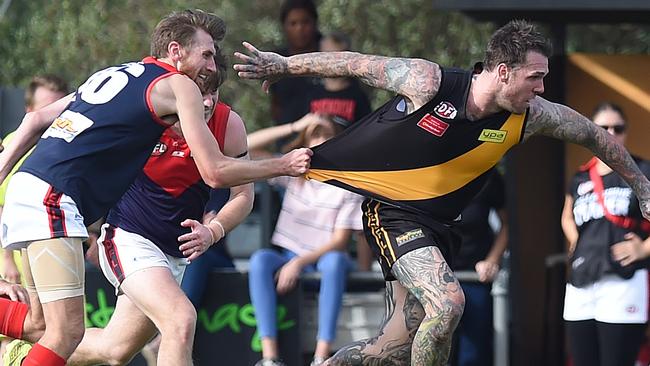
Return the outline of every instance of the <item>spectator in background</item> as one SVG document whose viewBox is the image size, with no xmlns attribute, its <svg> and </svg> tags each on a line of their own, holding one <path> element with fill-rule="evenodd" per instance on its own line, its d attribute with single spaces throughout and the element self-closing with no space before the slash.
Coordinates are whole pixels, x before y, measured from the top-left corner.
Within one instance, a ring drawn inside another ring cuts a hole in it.
<svg viewBox="0 0 650 366">
<path fill-rule="evenodd" d="M 507 246 L 508 234 L 508 222 L 505 207 L 505 191 L 503 179 L 498 171 L 494 167 L 487 184 L 482 190 L 462 212 L 462 219 L 458 227 L 462 237 L 462 243 L 458 256 L 454 258 L 454 271 L 476 271 L 480 282 L 461 282 L 462 288 L 465 294 L 465 309 L 455 334 L 456 347 L 454 353 L 454 361 L 451 365 L 464 366 L 476 365 L 487 366 L 492 365 L 493 337 L 491 284 L 498 272 L 502 256 Z M 496 212 L 500 221 L 500 227 L 495 234 L 489 222 L 489 216 L 492 209 Z"/>
<path fill-rule="evenodd" d="M 650 254 L 650 242 L 648 238 L 650 223 L 642 218 L 637 200 L 628 184 L 605 163 L 594 156 L 572 179 L 565 200 L 562 216 L 562 227 L 569 245 L 568 249 L 570 268 L 565 296 L 564 315 L 569 346 L 569 353 L 575 366 L 633 366 L 643 340 L 648 314 L 648 284 L 647 259 Z M 621 108 L 614 104 L 606 102 L 597 106 L 592 117 L 594 123 L 614 136 L 619 143 L 624 144 L 626 139 L 626 118 Z M 650 163 L 635 157 L 636 164 L 646 176 L 650 176 Z"/>
<path fill-rule="evenodd" d="M 276 50 L 277 53 L 287 56 L 303 53 L 318 51 L 321 35 L 318 29 L 318 15 L 316 6 L 312 0 L 286 0 L 281 7 L 280 20 L 287 44 L 281 49 Z M 306 96 L 309 92 L 319 81 L 315 78 L 293 78 L 280 81 L 272 86 L 270 90 L 271 98 L 271 113 L 275 124 L 283 124 L 295 121 L 302 117 L 305 113 L 304 106 L 306 102 Z"/>
<path fill-rule="evenodd" d="M 251 257 L 249 271 L 249 290 L 262 343 L 262 358 L 255 366 L 276 366 L 285 365 L 279 359 L 276 320 L 277 295 L 286 293 L 296 287 L 301 272 L 321 272 L 318 312 L 318 337 L 312 366 L 320 365 L 330 354 L 348 271 L 351 263 L 346 251 L 353 230 L 361 230 L 361 197 L 336 187 L 311 180 L 299 179 L 273 179 L 270 183 L 283 185 L 286 189 L 281 212 L 271 242 L 274 247 L 257 250 Z M 278 126 L 250 134 L 249 142 L 252 148 L 255 141 L 265 140 L 268 144 L 269 138 L 257 139 L 259 135 L 282 137 L 281 129 L 290 134 L 294 127 L 304 127 L 297 141 L 292 142 L 304 146 L 315 146 L 334 136 L 341 128 L 333 118 L 310 115 L 287 128 Z M 318 118 L 313 124 L 304 122 L 310 118 Z"/>
<path fill-rule="evenodd" d="M 371 112 L 370 103 L 366 94 L 361 88 L 356 79 L 345 77 L 339 77 L 337 78 L 323 78 L 322 83 L 311 89 L 307 96 L 308 102 L 305 106 L 309 109 L 304 112 L 315 113 L 342 117 L 348 121 L 355 122 Z M 320 42 L 320 51 L 326 52 L 349 51 L 351 45 L 349 37 L 345 34 L 338 32 L 333 32 L 323 37 Z"/>
</svg>

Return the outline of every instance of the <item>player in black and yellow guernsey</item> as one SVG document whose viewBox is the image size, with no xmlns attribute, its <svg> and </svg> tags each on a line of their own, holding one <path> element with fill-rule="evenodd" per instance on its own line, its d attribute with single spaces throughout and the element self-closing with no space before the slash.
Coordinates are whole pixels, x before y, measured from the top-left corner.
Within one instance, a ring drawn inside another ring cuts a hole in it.
<svg viewBox="0 0 650 366">
<path fill-rule="evenodd" d="M 335 138 L 314 149 L 312 168 L 307 177 L 340 186 L 369 197 L 363 206 L 366 237 L 381 264 L 387 281 L 387 317 L 378 335 L 343 347 L 324 365 L 445 365 L 449 354 L 451 336 L 463 312 L 464 295 L 448 264 L 459 243 L 453 227 L 461 211 L 485 183 L 487 173 L 512 146 L 537 133 L 580 144 L 590 149 L 623 177 L 635 192 L 645 217 L 650 217 L 650 184 L 623 147 L 606 132 L 569 107 L 550 102 L 538 96 L 543 93 L 551 49 L 549 41 L 526 21 L 512 21 L 494 33 L 487 47 L 483 70 L 477 73 L 445 68 L 424 59 L 394 58 L 346 52 L 311 53 L 287 57 L 259 50 L 244 42 L 251 55 L 235 54 L 243 63 L 234 66 L 241 78 L 264 79 L 263 88 L 283 76 L 314 75 L 324 77 L 356 76 L 371 86 L 395 92 L 397 96 Z"/>
</svg>

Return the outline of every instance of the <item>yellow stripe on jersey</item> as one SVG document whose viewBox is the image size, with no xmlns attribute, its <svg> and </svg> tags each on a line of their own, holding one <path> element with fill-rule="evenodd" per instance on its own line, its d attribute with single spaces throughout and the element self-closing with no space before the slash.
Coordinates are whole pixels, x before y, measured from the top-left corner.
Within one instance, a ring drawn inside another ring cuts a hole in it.
<svg viewBox="0 0 650 366">
<path fill-rule="evenodd" d="M 507 132 L 503 143 L 484 142 L 473 149 L 449 161 L 433 166 L 421 168 L 390 171 L 340 171 L 321 169 L 311 169 L 305 178 L 321 181 L 336 180 L 354 187 L 397 201 L 430 199 L 446 195 L 463 187 L 493 167 L 509 149 L 520 141 L 525 114 L 511 114 L 500 129 Z"/>
</svg>

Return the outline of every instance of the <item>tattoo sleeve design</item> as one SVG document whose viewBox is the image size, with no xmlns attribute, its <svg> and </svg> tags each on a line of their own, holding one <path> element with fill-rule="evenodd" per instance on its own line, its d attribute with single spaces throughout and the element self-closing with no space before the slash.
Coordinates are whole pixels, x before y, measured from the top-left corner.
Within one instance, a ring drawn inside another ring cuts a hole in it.
<svg viewBox="0 0 650 366">
<path fill-rule="evenodd" d="M 413 103 L 411 107 L 417 109 L 435 96 L 440 85 L 441 75 L 440 67 L 435 63 L 422 59 L 396 58 L 361 54 L 352 52 L 325 52 L 296 55 L 288 58 L 288 73 L 294 75 L 315 75 L 325 77 L 337 77 L 344 76 L 357 77 L 370 86 L 394 92 L 406 97 Z"/>
<path fill-rule="evenodd" d="M 618 143 L 612 136 L 585 117 L 567 106 L 549 102 L 538 96 L 531 104 L 525 136 L 529 136 L 537 133 L 584 146 L 590 150 L 611 168 L 617 172 L 630 186 L 634 191 L 641 204 L 642 213 L 646 216 L 650 211 L 650 207 L 648 203 L 650 199 L 650 183 L 637 166 L 624 146 Z"/>
</svg>

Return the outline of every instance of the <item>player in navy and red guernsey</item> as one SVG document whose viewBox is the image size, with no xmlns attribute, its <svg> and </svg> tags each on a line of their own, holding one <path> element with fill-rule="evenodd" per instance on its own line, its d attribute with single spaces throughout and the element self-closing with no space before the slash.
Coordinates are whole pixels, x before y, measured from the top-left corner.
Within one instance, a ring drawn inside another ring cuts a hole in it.
<svg viewBox="0 0 650 366">
<path fill-rule="evenodd" d="M 230 186 L 284 174 L 298 175 L 306 171 L 310 154 L 308 150 L 295 151 L 279 159 L 256 162 L 224 157 L 206 125 L 203 113 L 201 92 L 194 79 L 200 83 L 215 71 L 215 42 L 224 38 L 225 26 L 221 19 L 205 11 L 186 11 L 171 14 L 157 25 L 152 38 L 152 58 L 108 68 L 95 73 L 74 93 L 36 112 L 27 114 L 5 152 L 0 155 L 0 179 L 4 179 L 18 159 L 38 141 L 38 146 L 9 183 L 2 222 L 2 246 L 12 248 L 26 247 L 30 266 L 28 271 L 33 277 L 38 298 L 42 304 L 46 327 L 41 337 L 30 333 L 35 328 L 26 304 L 0 298 L 0 333 L 14 337 L 38 341 L 23 361 L 23 365 L 63 365 L 81 340 L 84 333 L 84 309 L 83 302 L 84 272 L 82 241 L 87 235 L 84 227 L 107 213 L 134 180 L 166 127 L 178 120 L 202 177 L 209 186 Z M 216 223 L 189 222 L 191 233 L 184 238 L 186 249 L 196 253 L 206 246 L 207 237 L 221 229 Z M 169 360 L 176 356 L 179 364 L 189 359 L 183 344 L 170 344 Z M 172 297 L 162 296 L 163 301 L 175 301 Z"/>
<path fill-rule="evenodd" d="M 650 183 L 638 168 L 623 146 L 580 114 L 566 106 L 550 102 L 539 96 L 544 90 L 543 81 L 548 72 L 548 58 L 551 53 L 550 42 L 529 23 L 522 21 L 511 21 L 493 33 L 486 49 L 483 67 L 475 73 L 442 67 L 434 62 L 422 59 L 387 57 L 349 52 L 320 52 L 284 57 L 273 53 L 260 51 L 248 43 L 244 43 L 250 54 L 235 53 L 243 62 L 234 66 L 241 78 L 264 79 L 263 88 L 284 76 L 305 75 L 327 77 L 353 76 L 368 84 L 398 94 L 386 104 L 354 124 L 342 134 L 315 148 L 314 162 L 308 177 L 330 183 L 372 197 L 364 202 L 364 229 L 366 237 L 381 265 L 387 280 L 387 318 L 377 336 L 342 347 L 325 365 L 391 364 L 410 365 L 446 365 L 452 335 L 463 312 L 465 297 L 448 264 L 460 242 L 454 232 L 455 219 L 486 181 L 486 174 L 512 146 L 536 133 L 580 144 L 592 150 L 623 177 L 638 197 L 643 215 L 650 218 Z"/>
<path fill-rule="evenodd" d="M 196 319 L 196 311 L 179 286 L 189 258 L 195 259 L 210 247 L 201 247 L 199 251 L 185 251 L 178 239 L 188 234 L 188 222 L 201 222 L 211 189 L 201 178 L 189 148 L 177 123 L 163 134 L 142 171 L 131 186 L 109 213 L 98 241 L 101 267 L 106 277 L 116 288 L 118 295 L 115 312 L 105 328 L 88 328 L 82 341 L 68 361 L 72 364 L 127 364 L 158 331 L 162 334 L 158 365 L 165 361 L 165 344 L 186 342 L 190 356 Z M 217 93 L 203 95 L 208 127 L 226 156 L 248 159 L 245 127 L 240 117 L 226 105 L 218 101 Z M 208 243 L 218 242 L 229 231 L 242 221 L 251 212 L 254 196 L 253 183 L 230 188 L 230 194 L 212 221 L 219 224 L 219 229 Z M 218 72 L 212 75 L 225 75 L 225 58 L 217 57 Z M 224 78 L 210 76 L 207 82 L 219 85 Z M 174 303 L 159 300 L 162 295 L 178 298 Z M 162 271 L 173 274 L 162 279 L 155 274 Z M 151 283 L 157 283 L 152 289 Z M 125 344 L 125 337 L 130 341 Z"/>
</svg>

